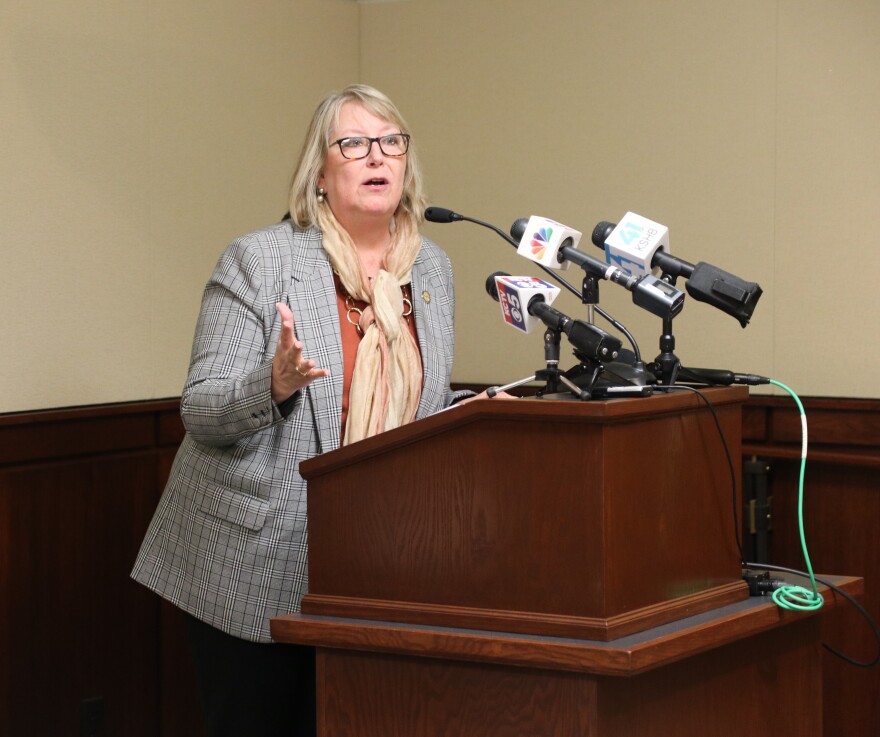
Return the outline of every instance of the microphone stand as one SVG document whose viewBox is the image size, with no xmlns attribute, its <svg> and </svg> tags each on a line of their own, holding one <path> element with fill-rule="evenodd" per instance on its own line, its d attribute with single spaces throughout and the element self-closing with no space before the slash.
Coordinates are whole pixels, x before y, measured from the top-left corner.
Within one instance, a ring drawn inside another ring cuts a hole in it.
<svg viewBox="0 0 880 737">
<path fill-rule="evenodd" d="M 587 322 L 594 324 L 594 307 L 599 304 L 599 278 L 592 274 L 586 272 L 582 282 L 581 299 L 582 304 L 587 305 Z"/>
<path fill-rule="evenodd" d="M 659 341 L 660 354 L 656 357 L 654 362 L 650 365 L 650 369 L 654 376 L 659 379 L 661 384 L 665 386 L 672 386 L 676 382 L 681 365 L 679 358 L 674 354 L 675 344 L 675 338 L 673 334 L 673 316 L 663 316 L 662 334 Z M 675 276 L 663 271 L 661 279 L 674 286 L 676 281 Z"/>
<path fill-rule="evenodd" d="M 647 372 L 636 342 L 624 327 L 622 331 L 628 337 L 634 349 L 634 363 L 630 365 L 614 361 L 606 366 L 601 365 L 597 366 L 575 351 L 575 355 L 580 360 L 580 365 L 569 370 L 566 374 L 566 378 L 570 377 L 581 384 L 586 384 L 587 390 L 590 394 L 601 373 L 607 372 L 607 384 L 612 385 L 643 387 L 648 384 Z M 594 325 L 594 309 L 608 319 L 610 318 L 598 308 L 599 301 L 600 277 L 585 270 L 581 292 L 581 303 L 587 306 L 587 322 Z M 622 328 L 616 321 L 612 320 L 616 327 Z M 590 374 L 586 381 L 581 377 Z"/>
<path fill-rule="evenodd" d="M 545 380 L 545 387 L 536 394 L 539 399 L 548 394 L 553 394 L 560 391 L 560 384 L 562 384 L 580 400 L 584 401 L 590 399 L 590 392 L 580 388 L 559 370 L 560 343 L 562 330 L 549 328 L 544 332 L 544 347 L 546 368 L 535 373 L 535 378 Z"/>
<path fill-rule="evenodd" d="M 672 317 L 663 317 L 663 333 L 660 338 L 659 345 L 661 352 L 657 357 L 651 367 L 652 373 L 660 379 L 660 383 L 666 386 L 671 386 L 675 384 L 681 366 L 680 361 L 674 353 L 675 339 L 672 333 Z"/>
<path fill-rule="evenodd" d="M 494 397 L 500 392 L 517 387 L 535 380 L 545 380 L 545 386 L 535 394 L 538 399 L 543 398 L 548 394 L 560 392 L 560 384 L 564 385 L 578 400 L 585 401 L 591 398 L 590 392 L 579 387 L 559 370 L 559 365 L 560 346 L 562 329 L 555 330 L 548 327 L 544 334 L 544 348 L 546 368 L 538 371 L 533 375 L 499 387 L 490 387 L 487 391 L 488 397 Z"/>
</svg>

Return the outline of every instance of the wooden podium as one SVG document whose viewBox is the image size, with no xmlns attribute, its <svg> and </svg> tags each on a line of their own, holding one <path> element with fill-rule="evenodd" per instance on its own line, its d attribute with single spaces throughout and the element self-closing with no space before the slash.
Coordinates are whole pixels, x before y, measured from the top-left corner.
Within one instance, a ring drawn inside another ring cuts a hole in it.
<svg viewBox="0 0 880 737">
<path fill-rule="evenodd" d="M 309 482 L 310 582 L 301 613 L 272 620 L 274 639 L 318 645 L 319 731 L 320 735 L 546 735 L 698 734 L 694 731 L 667 731 L 691 699 L 705 699 L 693 725 L 717 736 L 728 731 L 709 729 L 704 720 L 715 713 L 728 715 L 738 694 L 804 697 L 821 709 L 817 618 L 791 617 L 785 635 L 762 639 L 756 634 L 784 622 L 775 608 L 744 626 L 735 611 L 752 611 L 734 537 L 741 442 L 741 408 L 748 390 L 740 387 L 706 391 L 730 451 L 736 485 L 712 414 L 700 398 L 688 392 L 603 401 L 489 400 L 472 402 L 305 462 L 300 469 Z M 682 691 L 672 682 L 683 679 L 693 687 Z M 738 626 L 717 625 L 731 616 Z M 671 665 L 691 657 L 688 668 Z M 766 734 L 788 734 L 777 726 Z M 699 635 L 675 636 L 695 628 Z"/>
<path fill-rule="evenodd" d="M 733 484 L 720 437 L 708 408 L 695 395 L 683 392 L 646 398 L 603 401 L 488 400 L 473 402 L 303 463 L 300 470 L 309 481 L 310 589 L 302 604 L 303 613 L 608 640 L 746 597 L 735 540 Z M 734 460 L 741 453 L 741 406 L 748 394 L 744 387 L 709 392 Z"/>
</svg>

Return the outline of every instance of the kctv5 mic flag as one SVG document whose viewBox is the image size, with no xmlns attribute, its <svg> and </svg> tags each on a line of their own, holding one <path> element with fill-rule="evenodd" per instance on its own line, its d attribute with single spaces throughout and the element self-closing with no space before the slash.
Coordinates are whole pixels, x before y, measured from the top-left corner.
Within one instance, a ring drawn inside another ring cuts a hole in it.
<svg viewBox="0 0 880 737">
<path fill-rule="evenodd" d="M 537 297 L 539 301 L 549 305 L 554 301 L 560 292 L 559 288 L 534 277 L 524 276 L 494 275 L 494 280 L 497 293 L 497 298 L 500 304 L 503 318 L 507 324 L 525 333 L 529 333 L 537 325 L 541 325 L 543 330 L 543 321 L 529 310 L 530 303 Z"/>
</svg>

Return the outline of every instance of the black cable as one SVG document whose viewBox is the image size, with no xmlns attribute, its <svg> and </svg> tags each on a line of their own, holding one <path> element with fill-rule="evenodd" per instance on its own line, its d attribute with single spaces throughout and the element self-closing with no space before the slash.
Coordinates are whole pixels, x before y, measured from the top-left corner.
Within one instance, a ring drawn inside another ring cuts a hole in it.
<svg viewBox="0 0 880 737">
<path fill-rule="evenodd" d="M 789 573 L 807 578 L 811 578 L 808 573 L 794 569 L 763 563 L 746 562 L 743 553 L 736 500 L 736 477 L 731 454 L 715 409 L 710 400 L 700 391 L 693 387 L 682 385 L 658 386 L 658 388 L 670 390 L 690 390 L 703 400 L 711 413 L 723 445 L 731 477 L 733 492 L 733 503 L 735 534 L 735 538 L 740 554 L 740 559 L 744 568 L 755 570 L 766 569 Z M 813 578 L 841 596 L 855 608 L 867 622 L 873 633 L 878 644 L 878 654 L 870 661 L 866 662 L 858 661 L 846 655 L 827 643 L 822 642 L 822 646 L 832 654 L 851 665 L 862 668 L 871 668 L 880 663 L 880 628 L 865 608 L 853 597 L 832 583 L 814 575 Z"/>
<path fill-rule="evenodd" d="M 827 643 L 822 643 L 823 647 L 836 656 L 855 667 L 868 668 L 876 666 L 880 661 L 880 628 L 864 607 L 853 597 L 832 583 L 814 575 L 815 580 L 824 585 L 847 600 L 863 617 L 869 624 L 878 643 L 878 653 L 872 661 L 864 662 L 855 660 L 845 655 Z M 748 569 L 757 570 L 766 569 L 788 573 L 809 578 L 809 574 L 803 571 L 764 563 L 744 562 L 743 566 Z"/>
<path fill-rule="evenodd" d="M 734 530 L 734 536 L 741 562 L 745 560 L 742 544 L 737 501 L 736 473 L 729 447 L 714 406 L 708 398 L 700 391 L 693 387 L 685 385 L 654 385 L 658 388 L 669 390 L 684 390 L 693 392 L 704 402 L 709 409 L 720 437 L 729 469 L 732 487 L 732 499 Z"/>
</svg>

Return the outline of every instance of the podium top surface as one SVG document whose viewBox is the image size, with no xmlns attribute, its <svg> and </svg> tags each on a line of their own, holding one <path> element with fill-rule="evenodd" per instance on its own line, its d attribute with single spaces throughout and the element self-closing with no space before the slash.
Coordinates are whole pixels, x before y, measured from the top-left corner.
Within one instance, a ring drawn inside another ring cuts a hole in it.
<svg viewBox="0 0 880 737">
<path fill-rule="evenodd" d="M 527 398 L 517 399 L 482 399 L 456 405 L 427 417 L 338 449 L 317 456 L 300 463 L 300 473 L 307 479 L 319 476 L 341 465 L 352 463 L 388 448 L 419 441 L 466 425 L 483 421 L 611 424 L 637 421 L 642 418 L 699 410 L 707 411 L 707 400 L 714 407 L 744 403 L 748 397 L 748 386 L 732 386 L 700 389 L 702 397 L 691 391 L 686 390 L 655 394 L 647 397 L 603 399 L 587 401 Z"/>
</svg>

